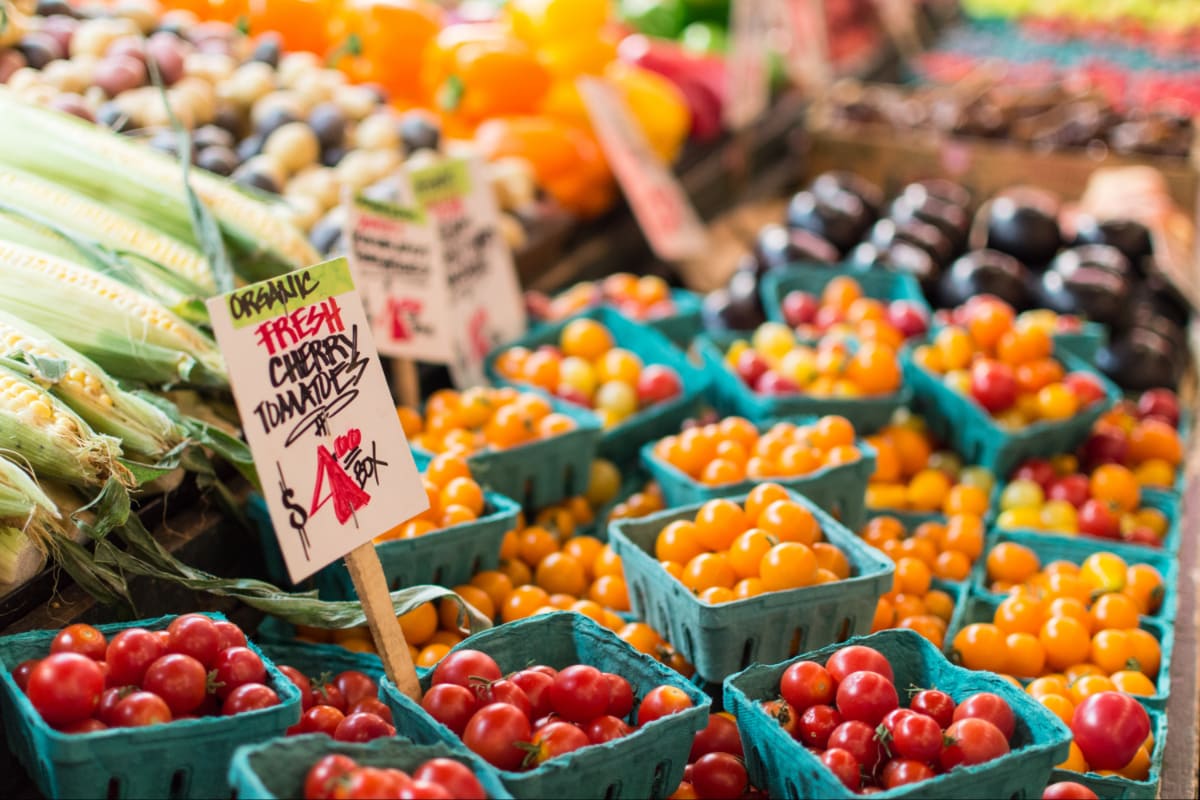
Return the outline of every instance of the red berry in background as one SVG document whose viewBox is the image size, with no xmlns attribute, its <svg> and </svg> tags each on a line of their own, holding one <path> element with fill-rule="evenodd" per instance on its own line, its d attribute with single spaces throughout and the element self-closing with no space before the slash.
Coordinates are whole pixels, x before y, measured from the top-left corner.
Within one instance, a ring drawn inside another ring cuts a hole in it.
<svg viewBox="0 0 1200 800">
<path fill-rule="evenodd" d="M 1136 526 L 1126 531 L 1121 532 L 1121 538 L 1132 543 L 1153 547 L 1162 547 L 1162 541 L 1158 535 L 1154 531 L 1147 527 L 1143 526 Z"/>
<path fill-rule="evenodd" d="M 1090 498 L 1090 483 L 1088 477 L 1080 473 L 1076 473 L 1057 478 L 1050 484 L 1046 494 L 1048 500 L 1059 500 L 1068 502 L 1078 510 Z"/>
<path fill-rule="evenodd" d="M 880 782 L 885 790 L 934 778 L 935 773 L 927 764 L 920 761 L 907 758 L 895 758 L 884 765 L 880 775 Z"/>
<path fill-rule="evenodd" d="M 621 719 L 610 715 L 603 715 L 592 720 L 583 728 L 591 744 L 598 744 L 622 738 L 632 732 L 632 728 Z"/>
<path fill-rule="evenodd" d="M 130 628 L 117 633 L 108 644 L 105 659 L 109 669 L 108 683 L 113 686 L 140 685 L 148 667 L 166 653 L 160 638 L 154 633 L 141 628 Z"/>
<path fill-rule="evenodd" d="M 1046 787 L 1041 796 L 1041 800 L 1099 800 L 1098 795 L 1085 785 L 1071 781 L 1064 781 L 1051 784 Z"/>
<path fill-rule="evenodd" d="M 836 707 L 845 720 L 858 720 L 873 726 L 878 725 L 889 712 L 898 707 L 899 701 L 894 685 L 883 676 L 875 672 L 865 670 L 852 673 L 839 683 L 836 695 Z"/>
<path fill-rule="evenodd" d="M 822 764 L 826 767 L 851 791 L 859 791 L 861 783 L 861 769 L 859 763 L 852 753 L 844 749 L 833 747 L 822 752 L 819 757 Z"/>
<path fill-rule="evenodd" d="M 832 703 L 836 689 L 834 678 L 825 667 L 811 661 L 800 661 L 791 665 L 785 670 L 780 682 L 780 693 L 800 714 L 810 706 Z"/>
<path fill-rule="evenodd" d="M 1089 696 L 1075 708 L 1070 726 L 1074 738 L 1089 766 L 1094 770 L 1118 770 L 1127 765 L 1150 734 L 1150 720 L 1148 714 L 1138 701 L 1129 695 L 1113 691 L 1104 691 Z"/>
<path fill-rule="evenodd" d="M 632 711 L 634 698 L 631 684 L 624 677 L 611 673 L 603 673 L 609 684 L 610 693 L 607 714 L 620 718 L 625 718 Z"/>
<path fill-rule="evenodd" d="M 487 762 L 500 769 L 507 770 L 519 770 L 527 751 L 520 744 L 530 742 L 532 734 L 528 718 L 512 706 L 500 702 L 482 708 L 473 715 L 466 728 L 462 737 L 464 744 Z"/>
<path fill-rule="evenodd" d="M 367 698 L 378 698 L 378 688 L 374 680 L 360 671 L 354 670 L 347 670 L 336 675 L 333 682 L 344 698 L 347 706 L 352 706 Z"/>
<path fill-rule="evenodd" d="M 762 355 L 753 350 L 746 350 L 741 353 L 735 363 L 735 372 L 749 387 L 755 387 L 764 374 L 768 371 L 769 365 Z"/>
<path fill-rule="evenodd" d="M 705 799 L 733 798 L 742 796 L 749 784 L 748 775 L 741 759 L 729 753 L 709 753 L 698 759 L 692 766 L 691 783 L 698 796 Z"/>
<path fill-rule="evenodd" d="M 1010 480 L 1030 480 L 1039 484 L 1046 491 L 1057 479 L 1057 475 L 1052 464 L 1047 459 L 1034 458 L 1024 461 L 1013 473 Z"/>
<path fill-rule="evenodd" d="M 787 293 L 781 301 L 781 312 L 785 322 L 790 326 L 794 328 L 798 326 L 812 323 L 820 307 L 820 303 L 817 297 L 810 293 L 795 290 Z"/>
<path fill-rule="evenodd" d="M 792 380 L 772 370 L 768 370 L 761 376 L 753 387 L 755 392 L 768 395 L 791 394 L 799 392 L 799 386 Z"/>
<path fill-rule="evenodd" d="M 204 702 L 207 690 L 207 673 L 203 665 L 196 659 L 180 653 L 170 653 L 156 660 L 147 670 L 142 682 L 142 688 L 163 698 L 174 716 L 186 714 L 195 710 Z"/>
<path fill-rule="evenodd" d="M 833 654 L 826 664 L 826 668 L 835 680 L 839 682 L 851 673 L 864 670 L 877 672 L 885 677 L 890 681 L 894 682 L 894 676 L 890 663 L 882 654 L 872 648 L 861 645 L 854 645 L 842 648 Z"/>
<path fill-rule="evenodd" d="M 1015 716 L 1009 704 L 998 695 L 988 692 L 981 692 L 970 696 L 959 703 L 954 713 L 954 722 L 967 718 L 975 718 L 987 720 L 996 726 L 1007 739 L 1011 738 L 1015 729 Z"/>
<path fill-rule="evenodd" d="M 909 706 L 911 710 L 924 714 L 934 719 L 941 728 L 947 728 L 954 721 L 955 701 L 947 694 L 935 689 L 921 690 L 911 698 Z"/>
<path fill-rule="evenodd" d="M 227 620 L 215 620 L 214 624 L 218 631 L 219 637 L 219 652 L 232 647 L 247 647 L 247 640 L 245 634 L 237 625 Z"/>
<path fill-rule="evenodd" d="M 304 783 L 303 793 L 305 800 L 324 800 L 331 797 L 334 787 L 345 776 L 357 767 L 357 763 L 348 756 L 340 754 L 331 754 L 323 757 L 314 764 L 307 772 Z"/>
<path fill-rule="evenodd" d="M 474 687 L 480 707 L 494 703 L 507 703 L 517 708 L 528 718 L 533 719 L 532 706 L 528 698 L 516 683 L 507 679 L 501 679 L 487 683 L 480 682 Z"/>
<path fill-rule="evenodd" d="M 302 710 L 306 710 L 314 705 L 314 700 L 311 682 L 308 677 L 295 668 L 288 665 L 277 665 L 277 669 L 300 690 Z"/>
<path fill-rule="evenodd" d="M 1104 425 L 1091 432 L 1080 448 L 1079 454 L 1082 467 L 1089 472 L 1106 463 L 1125 464 L 1128 456 L 1129 446 L 1128 436 L 1123 430 L 1111 425 Z"/>
<path fill-rule="evenodd" d="M 1104 398 L 1105 391 L 1100 379 L 1091 373 L 1078 371 L 1069 373 L 1064 376 L 1063 383 L 1078 398 L 1080 409 Z"/>
<path fill-rule="evenodd" d="M 196 659 L 207 669 L 212 667 L 220 649 L 221 635 L 213 620 L 200 614 L 185 614 L 172 621 L 167 628 L 169 639 L 168 652 L 188 655 Z"/>
<path fill-rule="evenodd" d="M 537 766 L 551 759 L 580 749 L 593 743 L 582 729 L 570 722 L 560 721 L 551 723 L 533 733 L 532 742 L 533 748 L 526 763 L 532 766 Z"/>
<path fill-rule="evenodd" d="M 170 722 L 172 717 L 169 707 L 163 699 L 156 694 L 145 691 L 136 691 L 121 699 L 113 711 L 113 727 L 139 727 Z"/>
<path fill-rule="evenodd" d="M 791 736 L 795 739 L 799 734 L 799 728 L 800 716 L 787 700 L 780 698 L 774 700 L 763 701 L 762 706 L 763 710 L 772 718 Z"/>
<path fill-rule="evenodd" d="M 39 661 L 36 659 L 29 659 L 18 664 L 13 670 L 12 675 L 20 691 L 26 692 L 28 686 L 30 674 Z"/>
<path fill-rule="evenodd" d="M 457 684 L 439 684 L 432 687 L 422 696 L 421 707 L 436 720 L 444 725 L 461 737 L 468 723 L 479 707 L 476 695 L 473 691 Z"/>
<path fill-rule="evenodd" d="M 608 680 L 603 673 L 594 667 L 580 664 L 568 667 L 560 671 L 550 689 L 550 698 L 554 712 L 570 722 L 585 723 L 596 717 L 606 713 L 610 703 L 611 688 Z"/>
<path fill-rule="evenodd" d="M 971 367 L 970 378 L 970 388 L 972 396 L 983 408 L 994 414 L 1012 407 L 1016 401 L 1018 393 L 1018 386 L 1014 371 L 1009 365 L 993 360 L 979 360 Z"/>
<path fill-rule="evenodd" d="M 839 748 L 848 751 L 867 774 L 873 774 L 883 761 L 884 755 L 883 747 L 872 726 L 860 721 L 846 721 L 833 730 L 826 745 L 830 749 Z"/>
<path fill-rule="evenodd" d="M 532 708 L 531 719 L 538 719 L 552 712 L 549 689 L 553 684 L 555 678 L 540 671 L 526 669 L 515 673 L 508 678 L 524 692 Z"/>
<path fill-rule="evenodd" d="M 692 699 L 681 689 L 671 686 L 658 686 L 648 692 L 639 705 L 636 717 L 637 725 L 642 726 L 668 715 L 693 707 Z"/>
<path fill-rule="evenodd" d="M 740 757 L 744 753 L 736 722 L 723 714 L 710 714 L 708 722 L 704 728 L 694 736 L 688 761 L 693 762 L 702 756 L 712 752 L 726 752 Z"/>
<path fill-rule="evenodd" d="M 971 765 L 985 763 L 1009 752 L 1008 741 L 996 726 L 984 719 L 968 718 L 954 722 L 945 732 L 945 742 L 939 759 L 942 769 L 947 771 L 961 765 Z"/>
<path fill-rule="evenodd" d="M 1106 502 L 1098 499 L 1092 498 L 1085 502 L 1077 514 L 1077 524 L 1080 533 L 1100 538 L 1115 539 L 1120 538 L 1120 524 L 1119 517 Z"/>
<path fill-rule="evenodd" d="M 249 683 L 263 683 L 266 676 L 266 669 L 260 657 L 247 647 L 234 646 L 221 651 L 218 656 L 214 665 L 215 678 L 217 683 L 216 692 L 217 696 L 223 699 L 239 686 Z"/>
<path fill-rule="evenodd" d="M 887 319 L 890 324 L 902 333 L 905 338 L 909 338 L 922 335 L 928 331 L 929 321 L 923 309 L 914 303 L 906 300 L 896 300 L 889 304 L 887 310 Z"/>
<path fill-rule="evenodd" d="M 843 321 L 844 316 L 841 310 L 834 306 L 822 306 L 817 312 L 811 324 L 819 331 L 824 331 L 836 324 Z"/>
<path fill-rule="evenodd" d="M 449 653 L 435 667 L 431 680 L 432 685 L 447 683 L 456 684 L 470 689 L 480 678 L 487 681 L 498 680 L 502 677 L 502 672 L 494 660 L 485 653 L 476 650 L 464 649 Z"/>
<path fill-rule="evenodd" d="M 636 389 L 639 405 L 643 407 L 659 403 L 682 394 L 682 382 L 678 374 L 672 368 L 657 364 L 649 364 L 641 371 L 636 382 Z"/>
<path fill-rule="evenodd" d="M 348 742 L 365 742 L 380 738 L 395 735 L 395 728 L 380 717 L 372 713 L 359 712 L 347 715 L 338 725 L 333 734 L 334 740 Z"/>
<path fill-rule="evenodd" d="M 293 730 L 289 728 L 289 733 L 323 733 L 332 737 L 345 716 L 340 710 L 328 705 L 315 705 L 302 713 L 301 718 Z"/>
<path fill-rule="evenodd" d="M 222 706 L 221 713 L 226 716 L 271 707 L 279 704 L 280 700 L 276 692 L 269 687 L 258 683 L 248 683 L 238 687 L 226 697 Z"/>
<path fill-rule="evenodd" d="M 50 655 L 39 661 L 30 674 L 26 692 L 31 703 L 47 723 L 57 727 L 80 721 L 91 716 L 95 710 L 105 686 L 104 674 L 98 663 L 81 654 L 68 652 Z"/>
<path fill-rule="evenodd" d="M 412 775 L 413 780 L 430 782 L 442 786 L 456 800 L 486 800 L 487 796 L 485 790 L 471 769 L 460 762 L 449 758 L 434 758 L 421 765 Z"/>
<path fill-rule="evenodd" d="M 102 661 L 106 658 L 107 642 L 103 634 L 93 626 L 81 623 L 67 626 L 56 634 L 50 646 L 50 653 L 74 652 L 97 661 Z"/>
<path fill-rule="evenodd" d="M 1139 418 L 1151 417 L 1161 419 L 1173 427 L 1178 428 L 1181 413 L 1179 401 L 1177 395 L 1169 389 L 1160 388 L 1145 391 L 1138 399 L 1136 410 Z"/>
<path fill-rule="evenodd" d="M 361 713 L 369 713 L 379 717 L 389 724 L 394 724 L 391 709 L 384 703 L 376 697 L 365 697 L 351 707 L 349 711 L 350 714 Z"/>
<path fill-rule="evenodd" d="M 830 735 L 844 720 L 835 708 L 829 705 L 815 705 L 805 710 L 801 716 L 798 730 L 794 737 L 805 746 L 819 750 L 826 748 Z"/>
</svg>

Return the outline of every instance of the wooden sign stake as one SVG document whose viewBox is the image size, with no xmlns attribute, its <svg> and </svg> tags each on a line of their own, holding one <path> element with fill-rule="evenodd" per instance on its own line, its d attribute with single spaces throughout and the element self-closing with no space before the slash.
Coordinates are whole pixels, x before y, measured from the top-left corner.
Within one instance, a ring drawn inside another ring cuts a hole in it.
<svg viewBox="0 0 1200 800">
<path fill-rule="evenodd" d="M 394 611 L 384 573 L 373 542 L 368 542 L 359 546 L 346 555 L 344 560 L 363 608 L 372 635 L 388 677 L 402 693 L 417 702 L 421 700 L 421 690 L 409 648 Z"/>
<path fill-rule="evenodd" d="M 416 364 L 412 359 L 394 358 L 392 362 L 392 379 L 398 402 L 402 405 L 414 408 L 419 408 L 420 398 L 419 378 Z"/>
</svg>

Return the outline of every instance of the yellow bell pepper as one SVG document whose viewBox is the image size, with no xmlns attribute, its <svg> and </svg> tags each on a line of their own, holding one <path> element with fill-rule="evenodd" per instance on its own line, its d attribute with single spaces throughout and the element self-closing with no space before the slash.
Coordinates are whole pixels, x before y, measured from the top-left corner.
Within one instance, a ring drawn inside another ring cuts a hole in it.
<svg viewBox="0 0 1200 800">
<path fill-rule="evenodd" d="M 672 82 L 656 73 L 619 61 L 614 61 L 605 69 L 604 76 L 617 87 L 632 115 L 640 124 L 652 149 L 668 164 L 673 163 L 679 154 L 691 127 L 691 115 L 684 95 Z"/>
<path fill-rule="evenodd" d="M 609 0 L 509 0 L 505 8 L 505 16 L 514 34 L 529 44 L 543 45 L 581 37 L 598 32 L 609 20 L 610 13 Z"/>
</svg>

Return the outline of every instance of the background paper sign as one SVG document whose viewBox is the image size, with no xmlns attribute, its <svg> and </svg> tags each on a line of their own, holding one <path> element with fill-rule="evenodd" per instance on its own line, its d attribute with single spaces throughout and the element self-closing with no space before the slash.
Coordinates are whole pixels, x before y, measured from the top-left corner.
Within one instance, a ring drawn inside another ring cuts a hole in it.
<svg viewBox="0 0 1200 800">
<path fill-rule="evenodd" d="M 228 364 L 233 393 L 260 477 L 271 518 L 291 578 L 297 582 L 428 507 L 427 499 L 395 409 L 370 333 L 366 316 L 346 260 L 339 258 L 207 300 L 215 334 Z"/>
<path fill-rule="evenodd" d="M 643 133 L 614 87 L 600 79 L 581 76 L 578 86 L 601 146 L 650 246 L 659 258 L 668 261 L 680 261 L 702 253 L 706 244 L 705 230 L 677 179 L 650 148 Z"/>
<path fill-rule="evenodd" d="M 829 54 L 828 28 L 823 0 L 786 0 L 791 33 L 789 40 L 787 63 L 789 79 L 811 91 L 821 92 L 833 81 L 833 72 Z"/>
<path fill-rule="evenodd" d="M 358 195 L 349 202 L 347 220 L 350 264 L 369 319 L 376 346 L 384 355 L 436 363 L 448 363 L 453 357 L 453 333 L 448 305 L 446 282 L 439 235 L 421 209 L 403 207 L 370 199 Z"/>
<path fill-rule="evenodd" d="M 475 159 L 456 158 L 409 171 L 409 176 L 415 196 L 426 212 L 436 222 L 440 237 L 447 292 L 448 317 L 454 329 L 453 353 L 448 363 L 452 379 L 459 388 L 485 384 L 484 358 L 491 349 L 524 333 L 526 326 L 524 303 L 509 250 L 500 233 L 495 199 Z"/>
<path fill-rule="evenodd" d="M 730 11 L 730 47 L 726 62 L 728 100 L 724 108 L 725 123 L 731 128 L 740 130 L 751 124 L 765 112 L 769 103 L 770 80 L 768 54 L 772 47 L 775 29 L 780 21 L 778 12 L 781 8 L 777 0 L 732 0 Z"/>
</svg>

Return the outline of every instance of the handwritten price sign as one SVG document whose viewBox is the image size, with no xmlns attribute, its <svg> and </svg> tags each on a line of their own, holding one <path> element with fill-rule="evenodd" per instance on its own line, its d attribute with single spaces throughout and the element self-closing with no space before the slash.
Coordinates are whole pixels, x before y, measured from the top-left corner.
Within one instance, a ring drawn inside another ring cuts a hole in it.
<svg viewBox="0 0 1200 800">
<path fill-rule="evenodd" d="M 704 228 L 679 182 L 651 149 L 644 134 L 616 89 L 605 80 L 586 76 L 578 79 L 578 87 L 603 150 L 645 236 L 657 256 L 663 260 L 676 261 L 702 254 L 707 242 Z"/>
<path fill-rule="evenodd" d="M 427 499 L 401 426 L 372 339 L 370 326 L 346 259 L 337 259 L 246 287 L 207 301 L 214 331 L 228 363 L 233 392 L 260 475 L 274 528 L 291 578 L 297 582 L 428 507 Z"/>
</svg>

